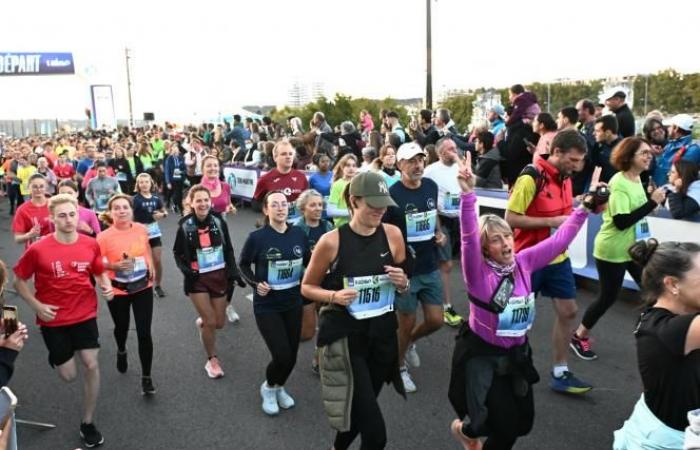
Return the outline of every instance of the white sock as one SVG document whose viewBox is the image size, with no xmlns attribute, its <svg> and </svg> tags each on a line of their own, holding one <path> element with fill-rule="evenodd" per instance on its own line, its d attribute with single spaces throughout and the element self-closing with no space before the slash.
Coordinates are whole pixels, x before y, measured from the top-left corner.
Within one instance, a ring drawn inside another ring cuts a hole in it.
<svg viewBox="0 0 700 450">
<path fill-rule="evenodd" d="M 554 377 L 559 378 L 563 376 L 565 372 L 569 370 L 568 366 L 565 362 L 564 364 L 558 364 L 553 366 L 553 375 Z"/>
</svg>

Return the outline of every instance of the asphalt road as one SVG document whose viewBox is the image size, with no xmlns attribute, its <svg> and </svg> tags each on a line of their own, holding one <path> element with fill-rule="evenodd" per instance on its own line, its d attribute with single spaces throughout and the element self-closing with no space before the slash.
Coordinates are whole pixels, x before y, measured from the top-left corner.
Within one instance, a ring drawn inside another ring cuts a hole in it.
<svg viewBox="0 0 700 450">
<path fill-rule="evenodd" d="M 164 287 L 169 296 L 155 301 L 153 332 L 155 350 L 153 376 L 158 392 L 153 398 L 142 398 L 135 332 L 132 327 L 128 344 L 130 366 L 126 375 L 116 372 L 116 348 L 112 335 L 113 325 L 107 309 L 101 304 L 98 319 L 102 346 L 100 357 L 102 384 L 95 422 L 106 438 L 104 448 L 121 449 L 319 449 L 330 449 L 333 435 L 322 410 L 318 380 L 310 370 L 313 342 L 302 343 L 297 366 L 286 387 L 296 400 L 297 407 L 274 418 L 266 417 L 260 407 L 259 388 L 269 356 L 253 320 L 250 289 L 236 290 L 234 301 L 242 319 L 237 325 L 228 325 L 218 336 L 219 354 L 226 376 L 219 380 L 208 380 L 203 369 L 205 359 L 194 324 L 195 311 L 182 291 L 182 278 L 174 264 L 170 251 L 174 238 L 175 216 L 164 221 L 165 264 Z M 595 329 L 597 361 L 584 362 L 571 355 L 570 368 L 580 377 L 593 383 L 596 389 L 581 398 L 553 393 L 547 386 L 551 363 L 550 337 L 553 314 L 549 299 L 538 299 L 537 318 L 530 337 L 542 381 L 535 386 L 536 419 L 533 431 L 517 443 L 516 449 L 611 449 L 613 431 L 621 426 L 641 393 L 632 332 L 639 309 L 635 301 L 618 301 Z M 62 382 L 47 363 L 47 352 L 28 307 L 17 296 L 7 292 L 7 303 L 19 305 L 21 319 L 30 326 L 30 338 L 18 359 L 10 385 L 19 399 L 18 418 L 56 423 L 56 429 L 45 431 L 19 425 L 19 440 L 22 450 L 71 449 L 81 446 L 78 430 L 81 418 L 82 381 L 68 385 Z M 388 430 L 389 449 L 458 449 L 448 430 L 454 415 L 446 396 L 455 329 L 445 327 L 417 344 L 423 365 L 411 372 L 419 390 L 405 401 L 390 388 L 383 389 L 380 399 Z M 0 202 L 0 257 L 12 266 L 22 251 L 12 240 L 7 202 Z M 236 248 L 240 250 L 258 215 L 244 209 L 228 220 Z M 459 313 L 466 314 L 467 306 L 461 276 L 456 268 L 452 275 L 451 290 Z M 581 311 L 591 302 L 594 294 L 582 288 L 578 298 Z"/>
</svg>

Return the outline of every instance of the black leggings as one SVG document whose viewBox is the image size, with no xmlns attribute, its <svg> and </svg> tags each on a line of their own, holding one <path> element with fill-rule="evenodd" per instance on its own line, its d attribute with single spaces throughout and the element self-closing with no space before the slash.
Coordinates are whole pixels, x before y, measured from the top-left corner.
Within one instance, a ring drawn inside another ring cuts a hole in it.
<svg viewBox="0 0 700 450">
<path fill-rule="evenodd" d="M 115 325 L 114 335 L 119 353 L 125 351 L 130 319 L 130 308 L 133 308 L 135 322 L 138 341 L 138 349 L 142 370 L 142 376 L 150 376 L 153 356 L 153 343 L 151 333 L 151 328 L 153 309 L 153 291 L 151 287 L 142 291 L 127 295 L 115 295 L 112 301 L 107 302 L 109 310 Z"/>
<path fill-rule="evenodd" d="M 616 300 L 619 293 L 622 287 L 625 271 L 628 271 L 637 284 L 641 286 L 641 268 L 635 263 L 631 261 L 620 263 L 609 262 L 595 258 L 596 265 L 599 277 L 599 293 L 597 298 L 587 309 L 583 317 L 582 322 L 583 326 L 590 330 L 612 305 Z"/>
<path fill-rule="evenodd" d="M 272 360 L 268 365 L 266 371 L 266 378 L 268 386 L 284 386 L 296 363 L 301 331 L 302 308 L 300 304 L 289 311 L 255 314 L 256 324 L 272 356 Z"/>
<path fill-rule="evenodd" d="M 508 450 L 512 448 L 518 437 L 528 434 L 532 428 L 534 420 L 534 404 L 532 388 L 530 386 L 527 393 L 524 397 L 516 396 L 513 390 L 511 376 L 494 376 L 491 387 L 487 395 L 486 406 L 489 412 L 486 422 L 486 427 L 488 431 L 488 435 L 482 450 Z"/>
<path fill-rule="evenodd" d="M 20 192 L 20 186 L 16 184 L 7 184 L 7 192 L 8 198 L 10 205 L 10 212 L 15 212 L 16 207 L 20 206 L 23 202 L 23 198 Z"/>
<path fill-rule="evenodd" d="M 377 398 L 385 381 L 391 377 L 396 354 L 392 357 L 391 353 L 398 352 L 398 343 L 395 335 L 385 338 L 394 342 L 382 342 L 380 346 L 372 339 L 364 335 L 351 334 L 348 338 L 348 342 L 354 383 L 353 390 L 350 430 L 337 433 L 334 444 L 336 450 L 347 450 L 359 433 L 361 437 L 361 443 L 360 450 L 380 450 L 385 448 L 387 442 L 386 427 Z"/>
</svg>

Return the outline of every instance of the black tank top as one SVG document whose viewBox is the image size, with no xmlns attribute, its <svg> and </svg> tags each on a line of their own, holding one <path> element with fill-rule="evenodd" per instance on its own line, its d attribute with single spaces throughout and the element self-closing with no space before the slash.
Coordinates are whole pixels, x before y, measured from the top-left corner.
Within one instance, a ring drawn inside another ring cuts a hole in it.
<svg viewBox="0 0 700 450">
<path fill-rule="evenodd" d="M 338 229 L 339 235 L 338 253 L 323 284 L 327 289 L 336 290 L 343 289 L 343 277 L 348 276 L 354 277 L 376 275 L 385 273 L 384 265 L 395 265 L 383 224 L 371 236 L 363 236 L 356 233 L 350 228 L 349 224 L 345 224 Z M 319 325 L 318 345 L 323 346 L 351 333 L 360 333 L 375 336 L 390 335 L 396 331 L 397 325 L 395 313 L 391 312 L 370 319 L 356 320 L 349 314 L 345 308 L 335 307 L 322 313 Z"/>
</svg>

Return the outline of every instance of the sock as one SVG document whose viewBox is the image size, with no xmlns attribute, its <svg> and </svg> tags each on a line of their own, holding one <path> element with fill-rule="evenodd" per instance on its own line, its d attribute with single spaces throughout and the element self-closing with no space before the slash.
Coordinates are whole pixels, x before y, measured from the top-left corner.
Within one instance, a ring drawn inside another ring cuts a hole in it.
<svg viewBox="0 0 700 450">
<path fill-rule="evenodd" d="M 452 305 L 448 303 L 449 304 L 443 304 L 443 310 L 446 311 L 450 309 L 451 307 L 452 309 Z"/>
<path fill-rule="evenodd" d="M 553 375 L 554 377 L 559 378 L 563 376 L 565 371 L 569 371 L 568 366 L 565 362 L 564 364 L 557 364 L 553 366 Z"/>
</svg>

